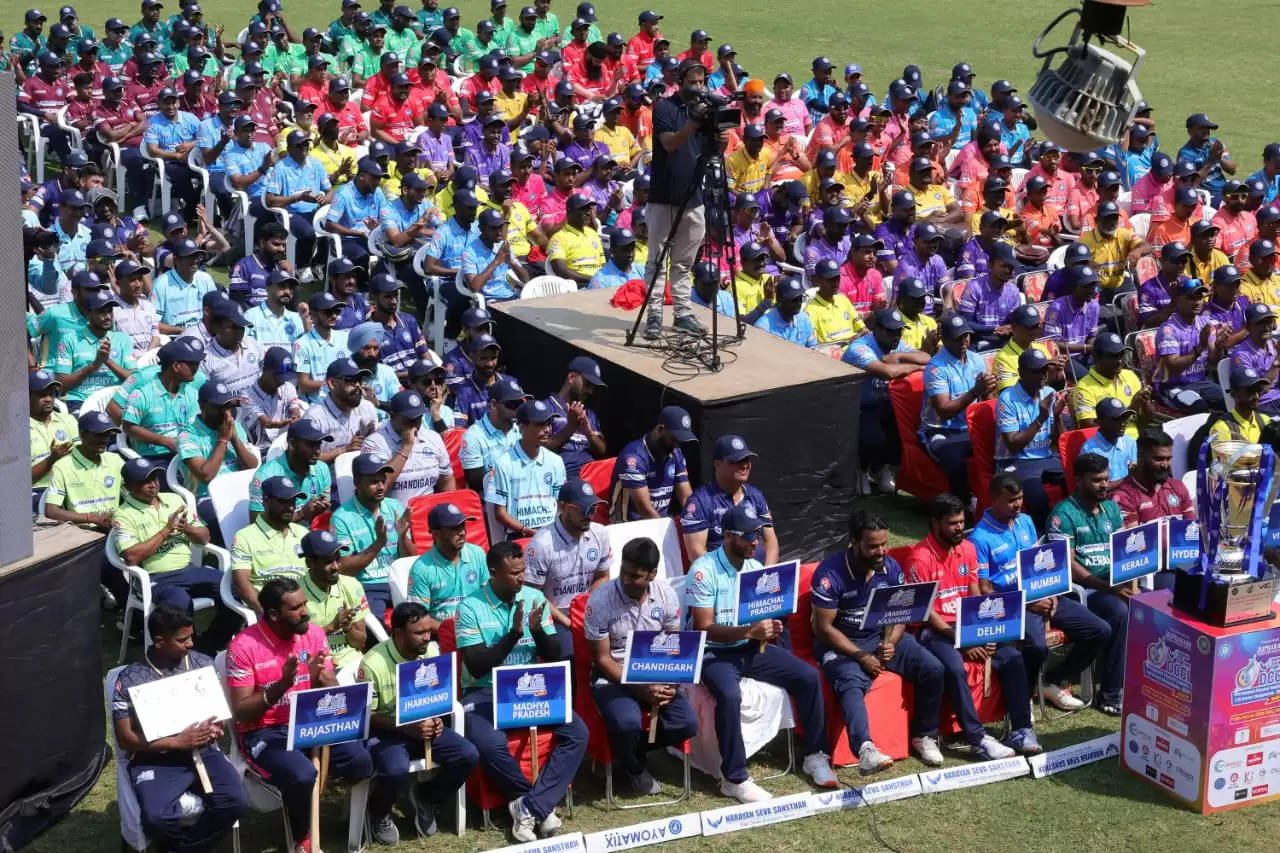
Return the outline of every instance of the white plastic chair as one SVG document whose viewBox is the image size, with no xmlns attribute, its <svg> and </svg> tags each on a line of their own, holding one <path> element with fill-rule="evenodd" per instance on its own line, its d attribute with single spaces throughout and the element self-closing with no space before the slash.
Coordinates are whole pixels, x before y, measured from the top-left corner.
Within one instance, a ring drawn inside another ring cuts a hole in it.
<svg viewBox="0 0 1280 853">
<path fill-rule="evenodd" d="M 256 229 L 256 217 L 252 211 L 249 198 L 247 192 L 243 190 L 232 190 L 231 194 L 242 224 L 243 232 L 243 242 L 246 252 L 249 252 L 254 244 L 254 233 Z M 289 226 L 286 218 L 285 227 L 289 234 Z M 287 242 L 288 251 L 288 241 L 293 239 L 290 232 Z M 290 254 L 289 258 L 292 264 L 292 258 Z"/>
<path fill-rule="evenodd" d="M 1164 431 L 1173 438 L 1172 458 L 1171 471 L 1174 477 L 1181 479 L 1188 469 L 1186 462 L 1186 455 L 1188 443 L 1195 433 L 1210 417 L 1210 413 L 1202 413 L 1187 416 L 1170 421 L 1164 424 Z"/>
<path fill-rule="evenodd" d="M 366 240 L 367 250 L 372 258 L 376 258 L 380 259 L 384 256 L 382 251 L 384 243 L 384 227 L 380 224 L 369 232 Z M 372 266 L 374 261 L 370 261 L 367 265 Z"/>
<path fill-rule="evenodd" d="M 108 155 L 104 176 L 109 179 L 108 186 L 115 191 L 122 211 L 126 209 L 126 191 L 127 187 L 126 168 L 123 163 L 119 143 L 110 142 L 105 145 Z"/>
<path fill-rule="evenodd" d="M 45 182 L 45 141 L 40 132 L 40 125 L 39 120 L 35 115 L 24 113 L 16 114 L 20 141 L 25 136 L 27 143 L 25 147 L 29 163 L 28 172 L 34 176 L 34 181 L 37 185 Z"/>
<path fill-rule="evenodd" d="M 342 236 L 328 231 L 325 226 L 331 207 L 328 203 L 318 207 L 313 215 L 312 224 L 318 242 L 322 240 L 329 240 L 332 245 L 330 259 L 338 258 L 343 256 Z"/>
<path fill-rule="evenodd" d="M 80 151 L 84 151 L 83 136 L 80 130 L 66 122 L 66 114 L 68 107 L 64 106 L 55 112 L 55 122 L 57 127 L 65 133 L 66 133 L 69 139 L 69 144 L 72 150 Z"/>
<path fill-rule="evenodd" d="M 117 534 L 114 530 L 107 538 L 105 554 L 109 563 L 123 572 L 130 585 L 130 590 L 123 617 L 122 635 L 118 663 L 123 662 L 127 648 L 132 619 L 134 612 L 141 612 L 143 621 L 144 645 L 148 648 L 151 644 L 151 637 L 147 621 L 153 606 L 150 574 L 139 567 L 126 564 L 118 549 L 116 538 Z M 193 564 L 200 565 L 206 554 L 215 557 L 217 568 L 225 574 L 230 572 L 230 554 L 223 548 L 210 544 L 205 546 L 191 545 L 191 559 Z M 211 598 L 198 597 L 193 599 L 194 610 L 208 609 L 216 605 Z"/>
<path fill-rule="evenodd" d="M 390 590 L 393 607 L 408 601 L 408 580 L 411 568 L 418 558 L 414 556 L 397 558 L 390 567 L 387 580 Z"/>
<path fill-rule="evenodd" d="M 1129 215 L 1131 211 L 1132 199 L 1132 193 L 1128 190 L 1121 190 L 1117 197 L 1116 201 L 1117 205 L 1125 216 Z"/>
<path fill-rule="evenodd" d="M 82 404 L 80 410 L 81 414 L 94 411 L 105 412 L 112 398 L 119 389 L 119 386 L 109 386 L 92 391 Z M 121 452 L 127 449 L 127 442 L 123 432 L 119 433 L 115 442 L 109 449 Z M 143 366 L 140 360 L 139 366 Z M 156 356 L 158 360 L 158 350 Z"/>
<path fill-rule="evenodd" d="M 1150 231 L 1151 215 L 1147 213 L 1134 214 L 1130 219 L 1130 224 L 1135 234 L 1139 237 L 1145 239 Z"/>
<path fill-rule="evenodd" d="M 1052 272 L 1062 268 L 1065 264 L 1066 251 L 1068 246 L 1064 244 L 1054 249 L 1050 254 L 1046 263 L 1048 271 Z"/>
<path fill-rule="evenodd" d="M 154 365 L 159 363 L 159 347 L 147 350 L 137 357 L 135 360 L 138 367 L 145 367 Z"/>
<path fill-rule="evenodd" d="M 189 168 L 200 178 L 202 203 L 210 216 L 215 216 L 217 212 L 214 196 L 211 187 L 211 180 L 209 171 L 205 165 L 199 147 L 193 147 L 188 153 L 187 161 Z"/>
<path fill-rule="evenodd" d="M 571 280 L 551 275 L 544 275 L 535 277 L 525 284 L 520 292 L 520 299 L 522 300 L 574 292 L 578 291 L 578 285 Z"/>
<path fill-rule="evenodd" d="M 265 461 L 270 461 L 275 458 L 284 454 L 287 448 L 288 434 L 287 429 L 282 429 L 268 447 L 265 457 Z"/>
<path fill-rule="evenodd" d="M 1223 392 L 1227 409 L 1230 413 L 1234 408 L 1234 399 L 1230 392 L 1230 384 L 1231 360 L 1224 357 L 1217 363 L 1217 380 Z"/>
<path fill-rule="evenodd" d="M 356 452 L 348 452 L 340 455 L 334 460 L 334 478 L 339 500 L 339 506 L 343 505 L 353 498 L 355 494 L 355 490 L 352 469 L 353 461 L 360 454 Z"/>
<path fill-rule="evenodd" d="M 293 233 L 290 221 L 290 212 L 284 208 L 265 206 L 265 196 L 263 202 L 266 210 L 277 217 L 286 231 L 286 257 L 292 267 L 297 271 L 296 256 L 296 248 L 297 238 Z M 249 223 L 248 210 L 249 206 L 246 194 L 242 205 L 246 213 L 246 229 Z M 252 233 L 246 235 L 246 246 L 252 246 Z"/>
<path fill-rule="evenodd" d="M 225 543 L 233 543 L 236 533 L 249 524 L 249 485 L 257 469 L 220 473 L 209 483 L 209 497 Z"/>
<path fill-rule="evenodd" d="M 613 558 L 609 567 L 610 577 L 617 577 L 620 573 L 622 548 L 630 541 L 637 538 L 646 537 L 655 542 L 659 548 L 658 575 L 669 580 L 684 577 L 685 569 L 681 555 L 679 533 L 673 518 L 660 518 L 610 524 L 604 528 L 608 535 Z"/>
<path fill-rule="evenodd" d="M 175 494 L 182 498 L 187 507 L 187 512 L 194 517 L 196 513 L 196 500 L 193 492 L 185 486 L 184 481 L 185 461 L 175 455 L 170 461 L 166 469 L 166 481 L 170 490 Z"/>
<path fill-rule="evenodd" d="M 141 811 L 128 769 L 129 758 L 116 739 L 114 721 L 111 708 L 117 681 L 126 666 L 115 666 L 108 671 L 104 684 L 104 696 L 115 761 L 117 803 L 120 819 L 120 832 L 122 841 L 131 849 L 144 852 L 150 843 L 141 822 Z M 182 824 L 193 824 L 204 812 L 203 799 L 189 791 L 179 797 Z M 239 824 L 238 820 L 232 827 L 232 840 L 233 850 L 240 853 Z"/>
<path fill-rule="evenodd" d="M 165 161 L 152 155 L 149 150 L 145 142 L 137 148 L 142 158 L 151 164 L 157 174 L 151 200 L 155 201 L 158 197 L 159 209 L 149 209 L 152 215 L 159 216 L 171 210 L 171 203 L 172 187 L 164 167 Z"/>
</svg>

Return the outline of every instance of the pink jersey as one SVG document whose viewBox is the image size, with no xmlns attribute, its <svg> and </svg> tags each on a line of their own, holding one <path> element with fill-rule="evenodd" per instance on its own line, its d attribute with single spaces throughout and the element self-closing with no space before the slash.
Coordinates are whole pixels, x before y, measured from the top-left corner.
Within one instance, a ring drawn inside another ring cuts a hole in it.
<svg viewBox="0 0 1280 853">
<path fill-rule="evenodd" d="M 288 725 L 290 706 L 288 694 L 312 688 L 307 662 L 320 652 L 330 652 L 324 631 L 318 624 L 310 624 L 305 634 L 282 639 L 260 622 L 243 630 L 232 639 L 227 652 L 227 682 L 230 687 L 249 687 L 259 691 L 280 679 L 287 656 L 296 655 L 299 662 L 293 684 L 260 719 L 251 723 L 236 722 L 237 732 L 248 732 L 271 726 Z M 325 666 L 327 670 L 332 671 L 332 661 Z"/>
<path fill-rule="evenodd" d="M 1070 195 L 1076 184 L 1076 176 L 1059 168 L 1051 176 L 1038 162 L 1029 170 L 1022 183 L 1017 189 L 1019 197 L 1023 195 L 1026 183 L 1033 177 L 1039 176 L 1044 178 L 1049 184 L 1046 201 L 1061 211 L 1065 211 L 1069 204 Z"/>
<path fill-rule="evenodd" d="M 851 262 L 845 262 L 840 269 L 840 292 L 846 296 L 861 315 L 887 306 L 887 297 L 884 286 L 882 273 L 874 267 L 869 268 L 864 275 L 859 275 Z"/>
<path fill-rule="evenodd" d="M 1152 222 L 1168 219 L 1171 214 L 1171 201 L 1174 185 L 1173 178 L 1163 182 L 1157 180 L 1154 174 L 1149 172 L 1134 185 L 1131 195 L 1131 212 L 1135 214 L 1146 213 L 1150 214 Z"/>
<path fill-rule="evenodd" d="M 1236 256 L 1242 249 L 1246 250 L 1256 237 L 1257 233 L 1256 215 L 1249 211 L 1242 211 L 1235 215 L 1224 207 L 1216 213 L 1212 220 L 1213 224 L 1219 227 L 1220 231 L 1216 239 L 1216 246 L 1230 257 Z"/>
<path fill-rule="evenodd" d="M 513 198 L 523 203 L 535 218 L 540 218 L 543 200 L 547 196 L 548 192 L 546 184 L 542 177 L 536 172 L 531 172 L 527 180 L 523 183 L 516 182 L 512 184 Z"/>
<path fill-rule="evenodd" d="M 811 120 L 809 115 L 808 108 L 799 100 L 794 97 L 787 101 L 780 101 L 775 98 L 766 103 L 762 111 L 766 114 L 772 109 L 778 109 L 784 115 L 784 133 L 803 137 L 806 133 L 807 127 Z"/>
</svg>

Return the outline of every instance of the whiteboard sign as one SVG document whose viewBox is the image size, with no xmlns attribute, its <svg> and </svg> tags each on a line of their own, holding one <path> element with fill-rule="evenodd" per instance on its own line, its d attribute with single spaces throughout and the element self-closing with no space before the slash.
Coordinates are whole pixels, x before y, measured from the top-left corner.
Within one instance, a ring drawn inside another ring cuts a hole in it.
<svg viewBox="0 0 1280 853">
<path fill-rule="evenodd" d="M 213 667 L 206 666 L 129 688 L 128 692 L 145 738 L 151 742 L 179 733 L 191 725 L 211 719 L 222 721 L 231 719 L 231 712 L 224 692 Z"/>
</svg>

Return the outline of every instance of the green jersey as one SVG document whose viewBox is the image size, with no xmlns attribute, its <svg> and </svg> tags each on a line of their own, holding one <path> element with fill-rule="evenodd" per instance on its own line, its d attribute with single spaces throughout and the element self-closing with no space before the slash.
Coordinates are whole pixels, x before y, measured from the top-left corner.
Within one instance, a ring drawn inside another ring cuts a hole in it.
<svg viewBox="0 0 1280 853">
<path fill-rule="evenodd" d="M 560 26 L 557 15 L 555 13 L 548 11 L 545 18 L 537 18 L 535 22 L 534 33 L 539 39 L 553 37 L 559 37 L 560 33 Z"/>
<path fill-rule="evenodd" d="M 104 451 L 96 463 L 84 456 L 80 449 L 76 448 L 67 456 L 59 460 L 53 465 L 46 494 L 46 505 L 60 507 L 81 514 L 90 514 L 104 512 L 114 512 L 120 504 L 121 496 L 123 459 L 116 453 Z"/>
<path fill-rule="evenodd" d="M 549 635 L 555 631 L 543 593 L 528 586 L 522 586 L 510 605 L 499 599 L 489 582 L 462 600 L 456 619 L 456 642 L 459 649 L 476 645 L 493 646 L 511 630 L 514 607 L 517 601 L 523 602 L 524 622 L 520 639 L 500 665 L 516 665 L 534 662 L 537 653 L 535 644 L 527 619 L 531 612 L 541 604 L 543 608 L 542 632 Z M 479 678 L 474 677 L 464 665 L 463 670 L 463 688 L 490 686 L 492 677 L 491 673 Z"/>
<path fill-rule="evenodd" d="M 536 30 L 527 33 L 523 28 L 517 26 L 507 33 L 503 49 L 509 56 L 516 57 L 535 53 L 539 39 Z M 532 59 L 520 68 L 527 73 L 533 71 L 533 63 Z"/>
<path fill-rule="evenodd" d="M 455 561 L 448 561 L 435 546 L 417 559 L 409 572 L 407 598 L 424 604 L 433 620 L 442 621 L 455 615 L 463 599 L 488 583 L 490 577 L 484 549 L 466 542 Z"/>
<path fill-rule="evenodd" d="M 136 388 L 149 382 L 159 376 L 161 366 L 157 363 L 139 367 L 120 385 L 110 400 L 124 410 L 127 405 L 129 397 Z M 197 390 L 207 381 L 207 376 L 200 367 L 190 385 Z"/>
<path fill-rule="evenodd" d="M 340 575 L 327 592 L 315 584 L 308 572 L 300 578 L 300 583 L 306 596 L 311 623 L 326 629 L 326 637 L 332 654 L 335 669 L 341 669 L 360 660 L 361 651 L 348 644 L 344 630 L 327 631 L 327 627 L 336 617 L 340 609 L 345 606 L 353 612 L 353 622 L 358 623 L 370 614 L 362 585 L 353 578 Z"/>
<path fill-rule="evenodd" d="M 178 440 L 181 432 L 196 420 L 199 413 L 198 390 L 194 382 L 181 384 L 175 393 L 170 394 L 158 376 L 142 384 L 136 385 L 129 395 L 123 408 L 122 422 L 140 426 L 167 438 Z M 142 456 L 155 456 L 170 453 L 166 447 L 142 442 L 135 442 L 135 450 Z"/>
<path fill-rule="evenodd" d="M 74 416 L 55 408 L 47 424 L 29 417 L 31 463 L 33 467 L 49 457 L 54 444 L 78 443 L 78 422 Z M 50 485 L 51 471 L 32 484 L 33 488 L 41 488 Z"/>
<path fill-rule="evenodd" d="M 170 62 L 173 77 L 180 77 L 190 68 L 190 61 L 188 55 L 184 52 L 175 55 Z M 214 56 L 207 56 L 200 71 L 203 77 L 213 79 L 220 75 L 222 66 Z"/>
<path fill-rule="evenodd" d="M 298 581 L 306 572 L 305 560 L 299 553 L 301 541 L 308 531 L 305 527 L 292 523 L 283 531 L 276 530 L 261 515 L 254 523 L 236 533 L 232 548 L 232 571 L 248 571 L 251 584 L 258 591 L 267 581 L 280 577 L 291 577 Z"/>
<path fill-rule="evenodd" d="M 379 643 L 364 655 L 360 660 L 358 680 L 372 684 L 371 708 L 373 713 L 380 714 L 394 719 L 396 715 L 396 703 L 398 690 L 397 673 L 398 666 L 409 661 L 400 655 L 393 642 L 390 638 Z"/>
<path fill-rule="evenodd" d="M 145 504 L 127 493 L 115 513 L 113 526 L 116 532 L 117 547 L 121 554 L 134 545 L 149 539 L 163 528 L 172 514 L 177 511 L 186 512 L 187 508 L 181 497 L 172 493 L 160 492 L 154 504 Z M 186 536 L 176 529 L 161 544 L 153 554 L 142 562 L 141 568 L 153 575 L 182 569 L 191 564 L 190 542 Z M 198 519 L 192 518 L 188 521 L 194 526 L 203 526 Z"/>
<path fill-rule="evenodd" d="M 133 47 L 126 37 L 115 48 L 111 47 L 106 41 L 100 42 L 98 51 L 99 59 L 108 65 L 114 74 L 118 74 L 121 68 L 133 57 Z"/>
<path fill-rule="evenodd" d="M 1048 518 L 1046 528 L 1049 539 L 1070 539 L 1076 560 L 1095 576 L 1109 576 L 1111 560 L 1110 535 L 1124 527 L 1123 518 L 1117 504 L 1111 500 L 1103 500 L 1093 512 L 1086 511 L 1076 496 L 1072 495 L 1054 507 Z"/>
<path fill-rule="evenodd" d="M 51 351 L 62 336 L 87 329 L 88 321 L 74 302 L 67 302 L 49 307 L 39 315 L 38 326 L 40 334 L 49 339 Z"/>
<path fill-rule="evenodd" d="M 49 371 L 61 375 L 71 374 L 93 363 L 102 340 L 94 336 L 86 327 L 76 333 L 63 335 L 51 349 L 50 357 L 46 366 Z M 112 370 L 104 364 L 89 373 L 78 385 L 67 392 L 65 399 L 82 402 L 97 390 L 118 385 L 120 381 Z M 127 371 L 136 368 L 131 337 L 123 332 L 112 330 L 105 335 L 110 342 L 110 359 Z"/>
<path fill-rule="evenodd" d="M 587 45 L 598 41 L 603 42 L 604 40 L 596 23 L 591 23 L 588 30 Z M 566 45 L 573 41 L 573 35 L 570 28 L 566 26 L 561 36 L 561 46 Z"/>
<path fill-rule="evenodd" d="M 399 33 L 393 28 L 388 29 L 384 43 L 384 52 L 394 53 L 399 59 L 401 63 L 409 63 L 412 54 L 418 49 L 420 41 L 418 36 L 411 27 L 407 27 Z"/>
<path fill-rule="evenodd" d="M 357 35 L 355 28 L 342 23 L 340 18 L 332 21 L 329 25 L 327 32 L 328 37 L 333 46 L 341 46 L 346 39 L 356 39 Z"/>
<path fill-rule="evenodd" d="M 353 553 L 362 551 L 370 547 L 376 539 L 376 521 L 379 516 L 384 520 L 386 528 L 386 543 L 376 556 L 356 578 L 363 584 L 385 584 L 392 564 L 399 555 L 399 535 L 395 525 L 405 511 L 403 504 L 393 498 L 384 498 L 378 507 L 376 515 L 362 504 L 358 497 L 354 497 L 332 513 L 330 527 L 335 537 Z"/>
</svg>

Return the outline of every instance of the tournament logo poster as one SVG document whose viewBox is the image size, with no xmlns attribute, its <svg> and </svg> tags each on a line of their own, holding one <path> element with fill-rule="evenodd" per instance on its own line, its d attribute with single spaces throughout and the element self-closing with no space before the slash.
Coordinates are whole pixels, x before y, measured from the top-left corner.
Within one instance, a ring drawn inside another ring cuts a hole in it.
<svg viewBox="0 0 1280 853">
<path fill-rule="evenodd" d="M 1280 738 L 1280 627 L 1222 637 L 1217 642 L 1215 657 L 1210 746 L 1217 749 Z M 1275 784 L 1280 792 L 1280 777 Z"/>
<path fill-rule="evenodd" d="M 1168 728 L 1194 743 L 1205 744 L 1208 734 L 1209 702 L 1213 671 L 1213 642 L 1211 638 L 1194 630 L 1163 610 L 1151 607 L 1141 596 L 1130 599 L 1125 686 L 1125 705 L 1153 722 Z"/>
</svg>

